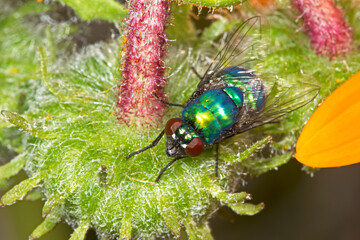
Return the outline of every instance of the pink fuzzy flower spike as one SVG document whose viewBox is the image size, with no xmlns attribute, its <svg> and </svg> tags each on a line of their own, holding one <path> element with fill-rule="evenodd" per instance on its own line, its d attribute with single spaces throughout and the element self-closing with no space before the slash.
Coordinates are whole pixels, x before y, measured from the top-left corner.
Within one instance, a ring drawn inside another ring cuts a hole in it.
<svg viewBox="0 0 360 240">
<path fill-rule="evenodd" d="M 351 43 L 353 39 L 352 30 L 343 18 L 343 11 L 337 6 L 335 6 L 333 0 L 292 0 L 292 5 L 302 14 L 300 15 L 304 22 L 304 26 L 311 41 L 312 48 L 316 51 L 317 54 L 333 58 L 337 56 L 342 56 L 351 49 Z"/>
<path fill-rule="evenodd" d="M 135 0 L 131 2 L 131 7 L 127 20 L 126 38 L 124 38 L 124 49 L 125 59 L 123 63 L 122 74 L 123 79 L 119 87 L 119 92 L 117 101 L 118 113 L 118 118 L 128 124 L 145 125 L 155 125 L 161 118 L 164 114 L 165 106 L 154 97 L 155 92 L 159 98 L 164 98 L 163 89 L 166 83 L 164 76 L 165 68 L 162 58 L 166 55 L 166 47 L 167 43 L 164 31 L 165 31 L 170 10 L 170 4 L 168 0 Z"/>
</svg>

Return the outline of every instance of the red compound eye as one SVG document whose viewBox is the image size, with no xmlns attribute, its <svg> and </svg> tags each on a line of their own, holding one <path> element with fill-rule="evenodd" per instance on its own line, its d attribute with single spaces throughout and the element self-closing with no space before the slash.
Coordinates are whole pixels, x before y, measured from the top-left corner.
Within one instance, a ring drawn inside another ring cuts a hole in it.
<svg viewBox="0 0 360 240">
<path fill-rule="evenodd" d="M 181 119 L 175 118 L 173 118 L 168 120 L 165 127 L 165 131 L 166 135 L 171 135 L 175 133 L 178 128 L 182 126 L 182 124 L 183 124 Z"/>
<path fill-rule="evenodd" d="M 197 138 L 192 139 L 189 144 L 188 144 L 186 148 L 186 152 L 188 156 L 193 157 L 200 155 L 203 151 L 204 146 L 202 141 L 199 137 L 195 137 Z"/>
</svg>

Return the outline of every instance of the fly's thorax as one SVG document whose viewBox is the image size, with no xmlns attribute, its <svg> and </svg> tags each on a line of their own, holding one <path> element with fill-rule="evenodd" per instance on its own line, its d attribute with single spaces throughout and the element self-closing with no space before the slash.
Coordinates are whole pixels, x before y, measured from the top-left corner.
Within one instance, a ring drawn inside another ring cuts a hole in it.
<svg viewBox="0 0 360 240">
<path fill-rule="evenodd" d="M 198 135 L 203 139 L 206 144 L 212 144 L 220 135 L 223 131 L 233 126 L 236 122 L 238 120 L 239 112 L 243 105 L 243 94 L 241 89 L 234 87 L 229 87 L 222 89 L 211 89 L 205 92 L 183 110 L 182 118 L 190 124 Z"/>
<path fill-rule="evenodd" d="M 261 79 L 252 71 L 246 68 L 238 67 L 227 67 L 217 74 L 217 77 L 223 79 L 228 85 L 228 86 L 240 88 L 244 94 L 244 105 L 251 111 L 261 111 L 264 106 L 266 95 L 265 88 L 263 84 Z"/>
</svg>

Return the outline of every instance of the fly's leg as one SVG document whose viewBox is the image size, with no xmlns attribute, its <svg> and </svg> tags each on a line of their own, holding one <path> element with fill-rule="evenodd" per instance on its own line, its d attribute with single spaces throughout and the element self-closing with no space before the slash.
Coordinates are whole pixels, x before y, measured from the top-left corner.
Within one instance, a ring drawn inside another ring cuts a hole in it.
<svg viewBox="0 0 360 240">
<path fill-rule="evenodd" d="M 126 159 L 128 159 L 133 156 L 145 151 L 148 149 L 153 147 L 157 145 L 163 136 L 165 131 L 166 130 L 162 130 L 162 131 L 158 136 L 151 144 L 144 148 L 130 154 L 131 155 L 126 156 Z"/>
<path fill-rule="evenodd" d="M 215 177 L 218 177 L 218 172 L 219 156 L 219 144 L 217 143 L 215 147 L 216 153 L 215 168 Z"/>
<path fill-rule="evenodd" d="M 197 72 L 197 71 L 193 65 L 191 68 L 191 69 L 200 80 L 204 78 Z"/>
<path fill-rule="evenodd" d="M 155 182 L 159 182 L 160 179 L 163 174 L 173 163 L 182 158 L 185 158 L 183 157 L 177 157 L 175 158 L 168 164 L 162 169 L 155 181 Z"/>
<path fill-rule="evenodd" d="M 164 104 L 171 106 L 180 107 L 184 108 L 185 106 L 186 105 L 172 103 L 165 101 L 158 97 L 156 93 L 154 91 L 153 94 L 156 98 L 157 100 Z"/>
</svg>

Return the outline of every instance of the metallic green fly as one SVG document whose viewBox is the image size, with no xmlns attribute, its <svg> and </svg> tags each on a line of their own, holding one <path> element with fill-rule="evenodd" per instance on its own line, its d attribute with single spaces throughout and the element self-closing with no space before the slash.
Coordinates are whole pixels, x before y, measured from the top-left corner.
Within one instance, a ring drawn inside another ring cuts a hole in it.
<svg viewBox="0 0 360 240">
<path fill-rule="evenodd" d="M 157 145 L 161 138 L 166 134 L 167 148 L 166 152 L 169 157 L 173 157 L 172 161 L 161 170 L 155 182 L 158 182 L 166 169 L 179 159 L 187 157 L 194 157 L 200 155 L 204 149 L 209 148 L 215 145 L 216 151 L 215 175 L 218 176 L 218 147 L 221 142 L 226 139 L 267 123 L 273 122 L 280 117 L 305 105 L 315 98 L 318 92 L 318 87 L 311 84 L 297 84 L 280 89 L 276 76 L 268 77 L 255 74 L 247 65 L 257 59 L 244 53 L 254 48 L 255 43 L 247 43 L 246 38 L 250 31 L 260 24 L 260 17 L 252 17 L 244 22 L 235 30 L 226 44 L 218 53 L 202 77 L 193 69 L 195 73 L 200 79 L 198 86 L 192 95 L 184 105 L 171 103 L 159 100 L 168 105 L 184 108 L 180 117 L 168 119 L 165 128 L 154 141 L 148 146 L 127 156 L 127 159 Z M 264 85 L 265 81 L 272 85 L 267 89 Z"/>
</svg>

